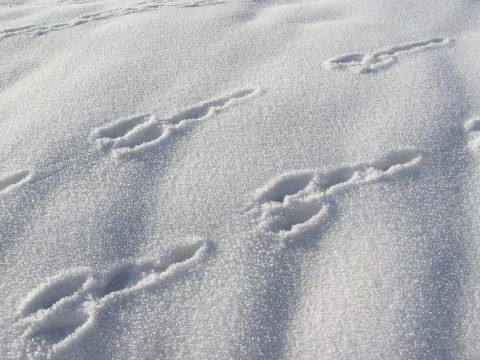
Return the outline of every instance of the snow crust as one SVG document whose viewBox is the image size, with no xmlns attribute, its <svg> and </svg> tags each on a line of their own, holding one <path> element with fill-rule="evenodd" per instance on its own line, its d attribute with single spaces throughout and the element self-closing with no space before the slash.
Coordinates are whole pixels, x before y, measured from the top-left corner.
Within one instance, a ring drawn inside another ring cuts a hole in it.
<svg viewBox="0 0 480 360">
<path fill-rule="evenodd" d="M 480 2 L 473 0 L 251 0 L 0 0 L 0 359 L 478 359 L 480 355 Z"/>
</svg>

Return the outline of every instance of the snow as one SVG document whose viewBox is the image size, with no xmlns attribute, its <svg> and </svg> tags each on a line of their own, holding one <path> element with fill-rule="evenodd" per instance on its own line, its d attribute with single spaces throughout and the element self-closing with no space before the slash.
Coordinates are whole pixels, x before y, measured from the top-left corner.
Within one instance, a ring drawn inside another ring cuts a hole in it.
<svg viewBox="0 0 480 360">
<path fill-rule="evenodd" d="M 480 355 L 480 191 L 480 64 L 480 2 L 473 0 L 280 0 L 250 1 L 228 0 L 0 0 L 0 359 L 477 359 Z"/>
</svg>

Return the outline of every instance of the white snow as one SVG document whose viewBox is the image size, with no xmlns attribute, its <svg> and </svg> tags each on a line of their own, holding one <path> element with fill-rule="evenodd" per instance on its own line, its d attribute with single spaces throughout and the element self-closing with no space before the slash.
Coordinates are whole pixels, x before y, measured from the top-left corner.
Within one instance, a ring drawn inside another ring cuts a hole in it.
<svg viewBox="0 0 480 360">
<path fill-rule="evenodd" d="M 0 359 L 404 359 L 480 359 L 480 2 L 475 0 L 252 0 L 0 0 Z"/>
</svg>

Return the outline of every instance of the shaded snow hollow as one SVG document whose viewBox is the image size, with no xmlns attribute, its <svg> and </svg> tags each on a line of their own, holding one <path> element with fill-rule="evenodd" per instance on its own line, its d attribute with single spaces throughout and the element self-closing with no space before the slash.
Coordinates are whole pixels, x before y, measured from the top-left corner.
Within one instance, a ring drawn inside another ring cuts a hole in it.
<svg viewBox="0 0 480 360">
<path fill-rule="evenodd" d="M 273 359 L 479 359 L 480 355 L 480 1 L 470 0 L 320 0 L 316 1 L 156 0 L 0 0 L 0 359 Z"/>
</svg>

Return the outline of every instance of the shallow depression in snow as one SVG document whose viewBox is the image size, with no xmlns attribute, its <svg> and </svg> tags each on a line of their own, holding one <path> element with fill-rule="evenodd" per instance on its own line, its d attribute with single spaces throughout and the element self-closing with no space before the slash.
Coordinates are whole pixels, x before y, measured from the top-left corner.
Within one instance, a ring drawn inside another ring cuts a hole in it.
<svg viewBox="0 0 480 360">
<path fill-rule="evenodd" d="M 399 0 L 253 1 L 219 0 L 0 0 L 0 359 L 475 359 L 480 355 L 479 180 L 480 129 L 479 30 L 480 7 L 477 1 L 426 0 L 406 3 Z"/>
</svg>

